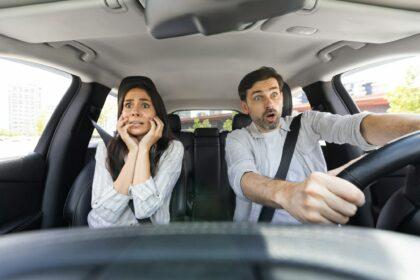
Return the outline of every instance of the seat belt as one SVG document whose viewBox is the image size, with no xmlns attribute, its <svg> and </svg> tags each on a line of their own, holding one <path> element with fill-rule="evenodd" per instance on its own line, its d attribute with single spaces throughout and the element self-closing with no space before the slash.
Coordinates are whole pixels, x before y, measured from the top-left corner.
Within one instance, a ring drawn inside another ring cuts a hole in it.
<svg viewBox="0 0 420 280">
<path fill-rule="evenodd" d="M 106 147 L 107 146 L 109 142 L 113 137 L 109 134 L 101 127 L 91 118 L 89 116 L 89 119 L 94 127 L 96 129 L 100 136 L 103 141 L 104 141 Z"/>
<path fill-rule="evenodd" d="M 286 178 L 294 152 L 301 124 L 301 118 L 302 114 L 297 115 L 299 116 L 294 117 L 292 121 L 290 126 L 290 130 L 287 135 L 283 148 L 283 152 L 281 161 L 277 172 L 274 178 L 276 179 L 285 180 Z M 263 222 L 271 222 L 276 209 L 267 206 L 263 206 L 258 221 Z"/>
<path fill-rule="evenodd" d="M 89 121 L 90 120 L 92 124 L 98 132 L 102 140 L 104 141 L 105 145 L 107 147 L 109 142 L 113 137 L 109 134 L 93 120 L 93 119 L 89 117 Z M 136 218 L 139 223 L 142 224 L 150 224 L 151 222 L 150 218 L 138 219 Z M 130 199 L 128 204 L 133 213 L 135 213 L 134 208 L 133 201 L 134 200 Z"/>
</svg>

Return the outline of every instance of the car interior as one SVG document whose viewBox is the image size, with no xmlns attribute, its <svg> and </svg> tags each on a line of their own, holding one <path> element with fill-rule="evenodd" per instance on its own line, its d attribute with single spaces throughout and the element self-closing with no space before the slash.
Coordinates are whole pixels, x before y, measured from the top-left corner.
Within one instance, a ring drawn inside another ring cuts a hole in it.
<svg viewBox="0 0 420 280">
<path fill-rule="evenodd" d="M 280 16 L 261 19 L 254 13 L 239 9 L 243 21 L 247 20 L 249 24 L 237 24 L 233 27 L 211 17 L 213 9 L 203 13 L 206 7 L 186 1 L 179 9 L 163 9 L 165 2 L 149 1 L 150 9 L 145 9 L 145 3 L 137 1 L 87 1 L 3 1 L 0 5 L 0 54 L 5 57 L 55 68 L 73 75 L 71 85 L 53 113 L 33 153 L 18 159 L 0 163 L 1 193 L 1 228 L 3 233 L 34 229 L 86 225 L 86 214 L 89 210 L 90 187 L 93 177 L 95 146 L 88 146 L 93 130 L 89 118 L 97 120 L 107 95 L 123 77 L 138 74 L 153 77 L 164 99 L 168 112 L 184 109 L 218 108 L 240 111 L 236 88 L 242 75 L 262 65 L 274 66 L 286 80 L 284 94 L 292 94 L 290 89 L 301 87 L 309 100 L 311 109 L 339 114 L 356 114 L 359 110 L 338 79 L 343 72 L 383 60 L 413 55 L 419 52 L 418 2 L 414 1 L 396 3 L 389 1 L 304 1 L 297 7 L 279 9 Z M 213 128 L 198 128 L 193 132 L 181 131 L 180 116 L 170 113 L 170 128 L 185 146 L 183 172 L 172 195 L 171 216 L 173 221 L 232 221 L 234 206 L 234 196 L 229 185 L 224 157 L 224 144 L 228 132 Z M 372 228 L 376 224 L 380 211 L 390 196 L 403 185 L 408 171 L 403 168 L 374 180 L 365 191 L 372 203 Z M 326 143 L 323 150 L 329 169 L 335 168 L 362 154 L 357 147 Z M 178 14 L 188 7 L 207 20 L 200 30 L 190 29 L 190 23 L 176 22 Z M 247 115 L 237 114 L 233 120 L 233 129 L 242 128 L 251 122 Z M 310 26 L 318 31 L 313 35 L 308 35 L 293 26 Z M 172 19 L 179 30 L 169 28 Z M 227 33 L 223 28 L 235 28 Z"/>
<path fill-rule="evenodd" d="M 53 112 L 32 152 L 21 157 L 0 161 L 0 233 L 7 234 L 36 230 L 63 229 L 87 226 L 95 161 L 96 144 L 91 143 L 94 127 L 91 122 L 98 120 L 107 97 L 113 94 L 124 77 L 140 74 L 152 78 L 164 100 L 172 132 L 182 142 L 185 150 L 181 175 L 172 193 L 170 208 L 171 221 L 193 225 L 197 222 L 232 222 L 236 198 L 229 184 L 225 155 L 225 141 L 229 132 L 215 127 L 204 127 L 189 131 L 182 129 L 182 120 L 176 111 L 206 109 L 229 110 L 237 112 L 232 121 L 232 130 L 243 128 L 251 123 L 249 116 L 241 113 L 237 87 L 240 80 L 245 74 L 262 66 L 273 66 L 284 78 L 283 94 L 291 96 L 302 89 L 309 103 L 309 109 L 343 115 L 357 113 L 361 111 L 342 83 L 341 76 L 350 71 L 420 54 L 420 3 L 416 0 L 395 1 L 385 0 L 308 0 L 304 1 L 244 0 L 225 1 L 111 0 L 3 0 L 0 4 L 0 58 L 69 74 L 72 81 Z M 354 219 L 352 224 L 416 235 L 420 235 L 419 165 L 414 164 L 420 157 L 419 134 L 405 141 L 397 143 L 369 162 L 365 161 L 353 170 L 360 176 L 368 204 L 358 214 L 363 220 Z M 322 146 L 328 169 L 334 169 L 363 154 L 362 150 L 355 146 L 326 143 Z M 283 115 L 293 115 L 294 104 L 284 104 Z"/>
</svg>

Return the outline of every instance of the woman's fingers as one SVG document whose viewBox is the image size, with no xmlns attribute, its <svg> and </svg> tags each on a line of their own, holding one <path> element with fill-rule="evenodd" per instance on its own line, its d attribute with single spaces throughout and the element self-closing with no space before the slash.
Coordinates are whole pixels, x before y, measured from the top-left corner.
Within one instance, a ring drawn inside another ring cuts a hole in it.
<svg viewBox="0 0 420 280">
<path fill-rule="evenodd" d="M 124 117 L 123 118 L 122 114 L 118 120 L 117 125 L 117 131 L 118 129 L 118 128 L 122 128 L 123 126 L 127 124 L 128 120 L 128 118 Z"/>
<path fill-rule="evenodd" d="M 150 131 L 150 132 L 154 134 L 156 130 L 157 125 L 155 121 L 153 120 L 155 119 L 150 119 L 151 126 Z"/>
<path fill-rule="evenodd" d="M 156 116 L 155 118 L 154 116 L 154 119 L 157 125 L 156 134 L 159 138 L 162 136 L 163 129 L 164 127 L 164 123 L 159 119 L 160 118 Z"/>
</svg>

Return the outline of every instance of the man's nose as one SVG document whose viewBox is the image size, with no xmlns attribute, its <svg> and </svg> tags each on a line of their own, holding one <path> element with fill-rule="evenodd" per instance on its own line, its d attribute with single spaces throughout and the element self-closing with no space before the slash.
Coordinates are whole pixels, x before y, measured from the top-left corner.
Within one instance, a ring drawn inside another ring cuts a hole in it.
<svg viewBox="0 0 420 280">
<path fill-rule="evenodd" d="M 274 103 L 272 99 L 271 98 L 267 98 L 266 100 L 265 107 L 267 109 L 273 109 L 274 107 Z"/>
</svg>

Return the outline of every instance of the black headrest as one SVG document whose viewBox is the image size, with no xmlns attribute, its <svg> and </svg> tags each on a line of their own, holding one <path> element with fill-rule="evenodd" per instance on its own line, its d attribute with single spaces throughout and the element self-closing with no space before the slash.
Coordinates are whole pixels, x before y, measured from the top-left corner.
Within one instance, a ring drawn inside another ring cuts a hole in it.
<svg viewBox="0 0 420 280">
<path fill-rule="evenodd" d="M 174 133 L 177 133 L 181 131 L 181 124 L 180 117 L 178 115 L 174 114 L 168 114 L 168 117 L 169 125 L 171 129 Z"/>
<path fill-rule="evenodd" d="M 241 113 L 239 113 L 234 116 L 232 124 L 232 128 L 233 130 L 242 128 L 247 126 L 251 124 L 252 121 L 249 115 Z"/>
<path fill-rule="evenodd" d="M 217 128 L 196 128 L 194 132 L 194 136 L 197 137 L 219 137 L 219 129 Z"/>
<path fill-rule="evenodd" d="M 289 116 L 292 114 L 293 107 L 291 90 L 288 84 L 284 83 L 282 91 L 283 93 L 283 102 L 282 113 L 282 117 Z"/>
</svg>

